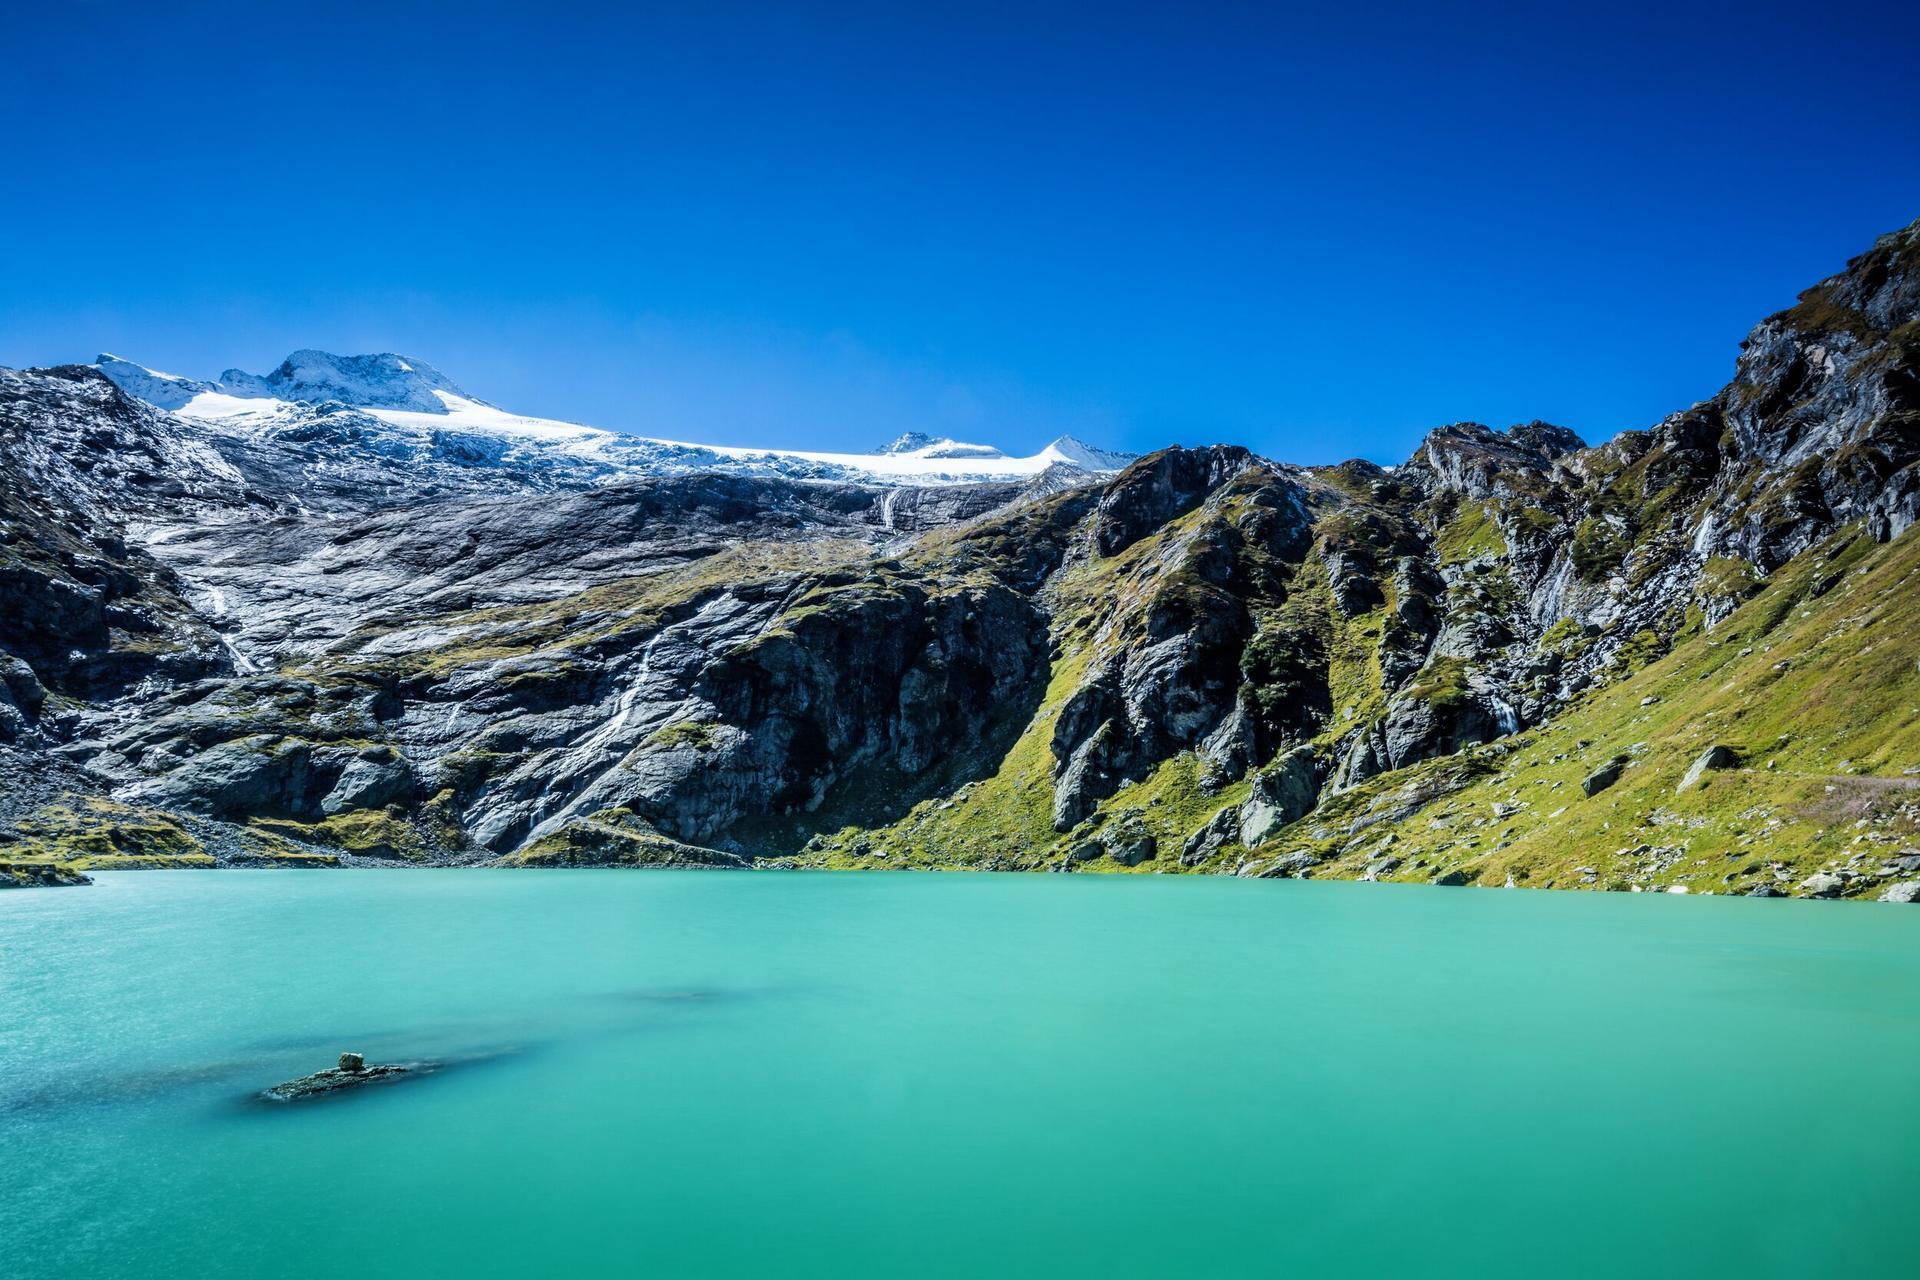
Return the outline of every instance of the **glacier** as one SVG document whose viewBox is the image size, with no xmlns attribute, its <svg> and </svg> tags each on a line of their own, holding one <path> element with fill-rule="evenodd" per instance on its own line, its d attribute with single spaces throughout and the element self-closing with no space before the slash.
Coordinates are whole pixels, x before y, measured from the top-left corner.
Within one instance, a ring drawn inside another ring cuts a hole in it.
<svg viewBox="0 0 1920 1280">
<path fill-rule="evenodd" d="M 1064 435 L 1029 456 L 1011 456 L 996 447 L 911 431 L 869 453 L 721 445 L 651 437 L 504 410 L 469 393 L 421 358 L 388 353 L 342 356 L 311 349 L 294 352 L 264 376 L 231 368 L 211 382 L 155 370 L 118 356 L 102 353 L 92 365 L 130 395 L 230 439 L 260 443 L 337 439 L 336 470 L 392 464 L 471 472 L 493 468 L 511 469 L 532 486 L 571 488 L 625 478 L 713 472 L 732 475 L 898 486 L 1023 481 L 1065 471 L 1098 475 L 1121 470 L 1135 455 L 1105 450 Z"/>
</svg>

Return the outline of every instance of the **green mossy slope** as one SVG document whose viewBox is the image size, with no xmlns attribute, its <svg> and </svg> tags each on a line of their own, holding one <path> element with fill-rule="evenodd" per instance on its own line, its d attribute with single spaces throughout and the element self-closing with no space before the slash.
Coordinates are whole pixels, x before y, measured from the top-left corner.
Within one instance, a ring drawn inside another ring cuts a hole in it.
<svg viewBox="0 0 1920 1280">
<path fill-rule="evenodd" d="M 1314 855 L 1311 876 L 1428 881 L 1445 878 L 1486 885 L 1728 893 L 1770 884 L 1788 892 L 1817 871 L 1839 875 L 1845 896 L 1872 896 L 1887 882 L 1886 858 L 1920 844 L 1920 533 L 1881 546 L 1849 528 L 1790 562 L 1730 616 L 1709 631 L 1695 612 L 1664 655 L 1627 648 L 1611 679 L 1537 729 L 1376 777 L 1322 800 L 1317 810 L 1251 851 L 1232 843 L 1196 867 L 1181 864 L 1182 843 L 1215 813 L 1246 798 L 1245 781 L 1209 794 L 1195 753 L 1183 752 L 1102 802 L 1096 815 L 1067 836 L 1054 833 L 1049 820 L 1053 762 L 1047 748 L 1055 716 L 1092 657 L 1090 640 L 1059 659 L 1039 713 L 992 773 L 949 796 L 923 802 L 896 824 L 818 838 L 796 861 L 838 867 L 970 867 L 1261 874 L 1294 852 Z M 1336 681 L 1335 721 L 1377 706 L 1378 674 L 1365 667 L 1378 614 L 1343 621 L 1315 608 L 1351 674 Z M 1157 838 L 1157 857 L 1128 868 L 1104 856 L 1073 862 L 1068 853 L 1085 835 L 1115 821 L 1144 824 Z M 1734 762 L 1681 789 L 1690 766 L 1715 745 L 1729 748 Z M 1589 798 L 1582 780 L 1616 757 L 1623 761 L 1620 780 Z M 1311 591 L 1290 603 L 1312 608 Z"/>
</svg>

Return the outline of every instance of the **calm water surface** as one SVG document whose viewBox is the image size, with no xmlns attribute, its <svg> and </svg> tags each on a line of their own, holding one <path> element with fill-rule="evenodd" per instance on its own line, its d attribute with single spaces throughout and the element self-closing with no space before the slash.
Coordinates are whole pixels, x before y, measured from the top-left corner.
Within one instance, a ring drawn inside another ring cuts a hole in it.
<svg viewBox="0 0 1920 1280">
<path fill-rule="evenodd" d="M 0 894 L 0 1273 L 8 1277 L 1030 1275 L 1914 1276 L 1920 1159 L 1920 911 L 1869 905 L 1431 889 L 1342 884 L 1080 877 L 459 871 L 113 873 L 92 888 Z M 252 1090 L 328 1064 L 344 1048 L 381 1060 L 454 1058 L 444 1074 L 303 1107 L 249 1105 Z"/>
</svg>

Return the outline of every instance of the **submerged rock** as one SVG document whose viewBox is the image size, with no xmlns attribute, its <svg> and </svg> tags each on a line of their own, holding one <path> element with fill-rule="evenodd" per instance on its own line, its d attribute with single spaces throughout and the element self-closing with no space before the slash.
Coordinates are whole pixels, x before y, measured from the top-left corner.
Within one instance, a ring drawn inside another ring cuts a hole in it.
<svg viewBox="0 0 1920 1280">
<path fill-rule="evenodd" d="M 434 1069 L 434 1064 L 382 1064 L 367 1066 L 361 1053 L 346 1052 L 340 1055 L 338 1066 L 285 1082 L 262 1091 L 260 1097 L 264 1100 L 283 1103 L 300 1101 L 370 1084 L 388 1082 L 414 1074 L 429 1072 Z"/>
</svg>

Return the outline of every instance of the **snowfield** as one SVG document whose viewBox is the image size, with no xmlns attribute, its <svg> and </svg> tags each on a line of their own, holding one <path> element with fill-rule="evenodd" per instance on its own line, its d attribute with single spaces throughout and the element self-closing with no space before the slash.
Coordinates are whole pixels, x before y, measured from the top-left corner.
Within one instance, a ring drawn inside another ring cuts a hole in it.
<svg viewBox="0 0 1920 1280">
<path fill-rule="evenodd" d="M 274 437 L 344 412 L 390 429 L 396 440 L 359 442 L 363 447 L 387 452 L 409 448 L 441 452 L 450 448 L 522 467 L 550 464 L 573 472 L 584 466 L 606 478 L 711 471 L 873 484 L 917 485 L 1019 480 L 1062 466 L 1093 473 L 1114 472 L 1133 460 L 1131 455 L 1102 450 L 1063 436 L 1030 456 L 1010 456 L 995 447 L 911 433 L 872 453 L 769 449 L 660 439 L 505 411 L 466 393 L 424 361 L 389 353 L 344 357 L 309 349 L 294 353 L 266 376 L 230 370 L 211 383 L 153 370 L 116 356 L 101 354 L 94 365 L 132 396 L 228 435 Z"/>
</svg>

